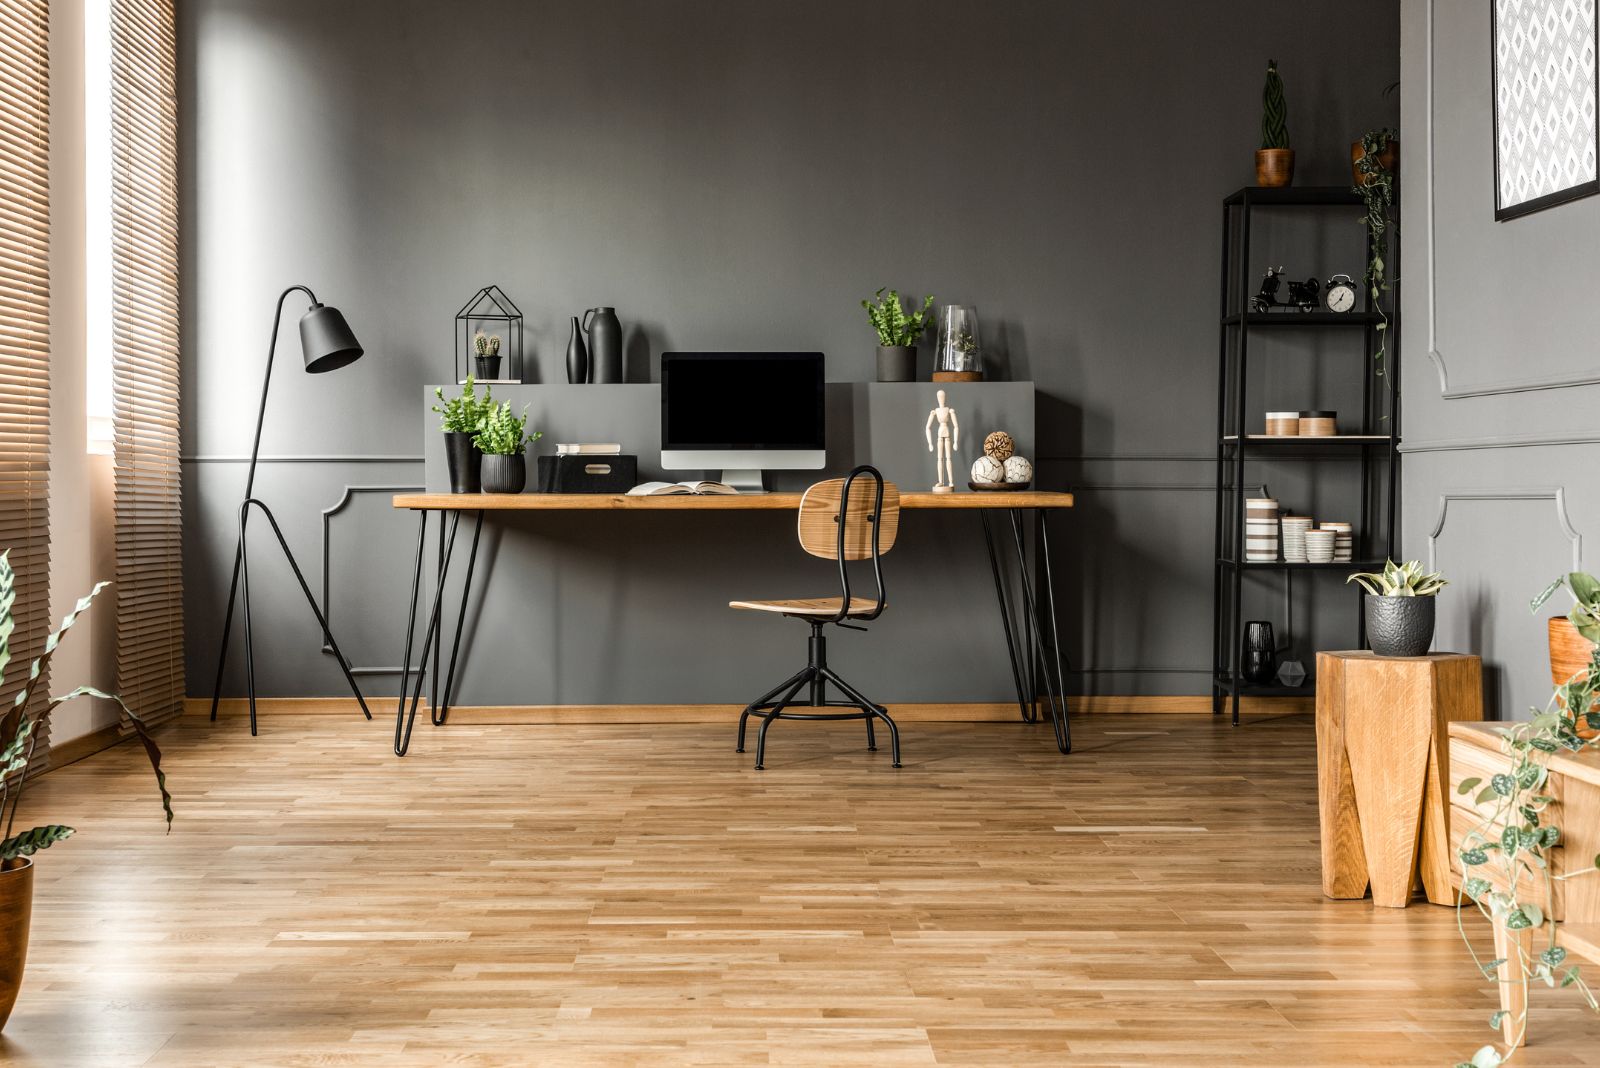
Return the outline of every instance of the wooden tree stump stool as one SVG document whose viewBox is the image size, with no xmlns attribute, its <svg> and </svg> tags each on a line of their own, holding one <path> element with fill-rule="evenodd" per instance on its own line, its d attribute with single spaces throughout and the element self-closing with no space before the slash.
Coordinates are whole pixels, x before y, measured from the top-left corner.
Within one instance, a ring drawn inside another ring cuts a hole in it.
<svg viewBox="0 0 1600 1068">
<path fill-rule="evenodd" d="M 1405 908 L 1419 875 L 1428 901 L 1454 905 L 1449 838 L 1448 721 L 1482 721 L 1481 659 L 1473 654 L 1437 653 L 1415 658 L 1384 658 L 1362 651 L 1318 653 L 1316 717 L 1323 892 L 1330 898 L 1361 898 L 1370 884 L 1374 905 Z"/>
</svg>

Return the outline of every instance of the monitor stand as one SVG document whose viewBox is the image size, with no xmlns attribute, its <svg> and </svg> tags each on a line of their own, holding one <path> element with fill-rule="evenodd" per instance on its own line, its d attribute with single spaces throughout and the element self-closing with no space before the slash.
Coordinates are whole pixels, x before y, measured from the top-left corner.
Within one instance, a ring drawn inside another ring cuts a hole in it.
<svg viewBox="0 0 1600 1068">
<path fill-rule="evenodd" d="M 733 488 L 739 493 L 759 494 L 767 492 L 765 484 L 765 473 L 763 469 L 755 468 L 723 469 L 720 481 Z"/>
</svg>

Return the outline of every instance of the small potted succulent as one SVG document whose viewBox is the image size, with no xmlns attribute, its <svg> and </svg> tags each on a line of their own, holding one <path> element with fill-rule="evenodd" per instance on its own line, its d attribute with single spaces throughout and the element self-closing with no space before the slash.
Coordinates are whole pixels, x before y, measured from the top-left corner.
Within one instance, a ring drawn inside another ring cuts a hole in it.
<svg viewBox="0 0 1600 1068">
<path fill-rule="evenodd" d="M 1386 657 L 1412 657 L 1426 654 L 1432 642 L 1435 626 L 1436 595 L 1448 584 L 1439 572 L 1425 573 L 1418 561 L 1409 561 L 1402 566 L 1389 559 L 1381 572 L 1351 574 L 1346 582 L 1356 582 L 1365 590 L 1364 617 L 1369 645 L 1375 654 Z"/>
<path fill-rule="evenodd" d="M 520 416 L 514 415 L 509 401 L 491 406 L 474 438 L 475 443 L 482 454 L 482 489 L 486 493 L 520 494 L 526 486 L 526 446 L 541 437 L 539 433 L 527 433 L 527 405 Z"/>
<path fill-rule="evenodd" d="M 1287 112 L 1283 83 L 1277 69 L 1275 60 L 1269 60 L 1263 92 L 1263 111 L 1261 125 L 1261 144 L 1256 153 L 1257 186 L 1269 188 L 1286 187 L 1292 183 L 1295 155 L 1291 147 L 1287 126 Z"/>
<path fill-rule="evenodd" d="M 446 399 L 440 387 L 435 387 L 435 395 L 439 402 L 430 409 L 441 415 L 441 427 L 445 440 L 447 465 L 452 493 L 480 493 L 480 471 L 482 454 L 474 442 L 474 438 L 494 404 L 488 387 L 480 400 L 475 394 L 475 378 L 469 374 L 460 396 Z"/>
<path fill-rule="evenodd" d="M 501 339 L 499 335 L 489 335 L 480 329 L 474 334 L 475 364 L 478 379 L 494 380 L 499 378 Z"/>
<path fill-rule="evenodd" d="M 934 296 L 927 296 L 920 310 L 907 315 L 897 291 L 879 288 L 871 301 L 862 299 L 861 304 L 878 336 L 877 361 L 877 381 L 882 382 L 907 382 L 916 380 L 916 345 L 928 326 L 927 317 L 934 301 Z"/>
</svg>

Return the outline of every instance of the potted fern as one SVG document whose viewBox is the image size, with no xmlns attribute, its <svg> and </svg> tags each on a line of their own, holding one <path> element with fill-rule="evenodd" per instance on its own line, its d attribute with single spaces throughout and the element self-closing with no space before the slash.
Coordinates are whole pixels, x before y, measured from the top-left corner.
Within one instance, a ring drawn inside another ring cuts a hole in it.
<svg viewBox="0 0 1600 1068">
<path fill-rule="evenodd" d="M 916 380 L 916 344 L 927 328 L 927 316 L 934 302 L 934 296 L 927 296 L 920 310 L 907 315 L 897 291 L 880 288 L 871 300 L 860 301 L 878 337 L 877 360 L 877 381 L 882 382 L 907 382 Z"/>
<path fill-rule="evenodd" d="M 475 378 L 469 374 L 460 396 L 446 399 L 440 386 L 434 390 L 438 402 L 430 409 L 441 416 L 441 427 L 445 440 L 447 466 L 452 494 L 477 493 L 481 490 L 480 473 L 482 454 L 473 441 L 490 409 L 494 407 L 489 387 L 480 400 L 475 393 Z"/>
<path fill-rule="evenodd" d="M 526 404 L 520 416 L 514 415 L 508 400 L 497 405 L 491 404 L 474 438 L 475 443 L 482 453 L 482 488 L 487 493 L 515 494 L 522 492 L 526 484 L 526 446 L 539 438 L 542 434 L 525 432 L 528 419 Z"/>
<path fill-rule="evenodd" d="M 1436 596 L 1448 583 L 1439 572 L 1425 573 L 1418 561 L 1409 561 L 1402 566 L 1389 559 L 1381 572 L 1351 574 L 1346 582 L 1356 582 L 1365 590 L 1364 617 L 1369 645 L 1376 655 L 1386 657 L 1411 657 L 1425 655 L 1432 643 L 1435 625 Z"/>
<path fill-rule="evenodd" d="M 13 702 L 14 723 L 0 750 L 0 819 L 5 823 L 0 847 L 0 1028 L 4 1027 L 14 1005 L 26 963 L 33 888 L 33 855 L 75 834 L 74 828 L 50 823 L 16 833 L 15 826 L 19 803 L 27 784 L 40 729 L 58 706 L 81 696 L 97 697 L 115 702 L 136 733 L 154 772 L 169 830 L 174 815 L 161 766 L 161 754 L 139 717 L 118 698 L 85 685 L 45 701 L 37 713 L 27 711 L 36 686 L 64 635 L 108 583 L 101 582 L 79 601 L 45 642 L 41 655 L 32 662 L 27 680 Z M 14 627 L 12 610 L 16 597 L 14 575 L 8 551 L 0 555 L 0 684 L 11 657 L 9 642 Z"/>
<path fill-rule="evenodd" d="M 1263 109 L 1261 125 L 1261 144 L 1255 155 L 1257 183 L 1259 187 L 1278 188 L 1289 186 L 1292 181 L 1295 159 L 1287 128 L 1287 112 L 1283 83 L 1274 60 L 1269 60 L 1263 92 Z"/>
</svg>

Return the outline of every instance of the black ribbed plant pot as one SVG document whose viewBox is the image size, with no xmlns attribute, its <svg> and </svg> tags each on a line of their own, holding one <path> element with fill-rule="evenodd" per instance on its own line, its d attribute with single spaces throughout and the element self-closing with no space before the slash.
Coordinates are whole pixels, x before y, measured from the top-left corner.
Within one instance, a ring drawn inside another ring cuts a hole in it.
<svg viewBox="0 0 1600 1068">
<path fill-rule="evenodd" d="M 523 492 L 526 484 L 526 455 L 520 452 L 514 455 L 485 454 L 482 461 L 482 484 L 484 493 L 517 494 Z"/>
<path fill-rule="evenodd" d="M 1367 594 L 1364 603 L 1365 621 L 1369 646 L 1376 655 L 1387 657 L 1413 657 L 1425 655 L 1431 646 L 1435 628 L 1436 597 L 1387 597 Z"/>
<path fill-rule="evenodd" d="M 876 362 L 877 382 L 908 382 L 916 380 L 916 348 L 908 346 L 879 346 L 876 351 Z"/>
<path fill-rule="evenodd" d="M 473 443 L 473 435 L 465 432 L 446 432 L 444 435 L 448 470 L 451 492 L 455 494 L 476 493 L 481 492 L 480 469 L 482 454 Z"/>
<path fill-rule="evenodd" d="M 475 355 L 474 360 L 477 379 L 481 381 L 488 380 L 498 380 L 500 375 L 500 369 L 502 357 L 497 355 Z"/>
</svg>

